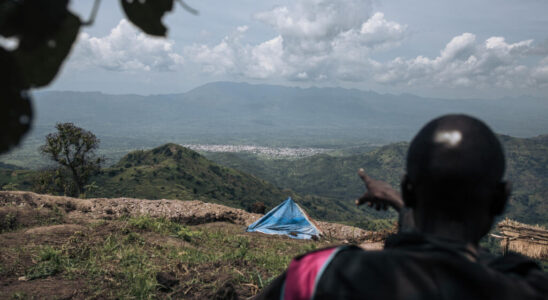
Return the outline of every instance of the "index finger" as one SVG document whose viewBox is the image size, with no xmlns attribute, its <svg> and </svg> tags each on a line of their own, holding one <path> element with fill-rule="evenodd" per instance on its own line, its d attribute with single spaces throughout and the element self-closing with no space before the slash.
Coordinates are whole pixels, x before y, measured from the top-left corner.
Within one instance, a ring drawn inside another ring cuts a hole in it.
<svg viewBox="0 0 548 300">
<path fill-rule="evenodd" d="M 366 174 L 364 169 L 362 168 L 360 168 L 358 172 L 358 174 L 361 178 L 366 184 L 370 182 L 371 180 L 371 178 Z"/>
</svg>

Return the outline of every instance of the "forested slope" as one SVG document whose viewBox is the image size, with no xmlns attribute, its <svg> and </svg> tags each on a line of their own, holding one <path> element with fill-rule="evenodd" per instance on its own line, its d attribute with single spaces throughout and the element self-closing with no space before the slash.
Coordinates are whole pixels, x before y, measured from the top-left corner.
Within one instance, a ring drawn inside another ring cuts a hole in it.
<svg viewBox="0 0 548 300">
<path fill-rule="evenodd" d="M 207 153 L 210 159 L 224 165 L 239 169 L 265 179 L 280 187 L 290 188 L 301 194 L 319 195 L 331 198 L 337 201 L 345 201 L 356 197 L 365 191 L 362 183 L 357 176 L 357 169 L 362 167 L 375 178 L 387 181 L 395 188 L 399 189 L 399 183 L 404 172 L 404 162 L 408 146 L 407 142 L 387 145 L 366 153 L 346 156 L 331 156 L 327 154 L 323 154 L 296 160 L 270 160 L 247 154 L 221 153 Z M 544 135 L 534 138 L 515 138 L 507 136 L 499 136 L 505 150 L 507 161 L 506 178 L 513 183 L 513 193 L 507 208 L 506 216 L 526 223 L 537 224 L 548 224 L 548 136 Z"/>
</svg>

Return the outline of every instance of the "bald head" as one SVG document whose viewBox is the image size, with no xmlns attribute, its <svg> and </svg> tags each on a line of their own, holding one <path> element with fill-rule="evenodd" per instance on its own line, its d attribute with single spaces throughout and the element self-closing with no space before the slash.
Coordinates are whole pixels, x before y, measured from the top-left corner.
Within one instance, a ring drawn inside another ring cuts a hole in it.
<svg viewBox="0 0 548 300">
<path fill-rule="evenodd" d="M 480 120 L 464 115 L 446 115 L 431 121 L 421 129 L 411 143 L 407 158 L 407 174 L 402 184 L 402 192 L 405 204 L 414 208 L 417 227 L 426 232 L 432 232 L 457 224 L 462 227 L 460 233 L 464 239 L 476 241 L 489 230 L 495 216 L 502 213 L 509 194 L 508 184 L 502 182 L 505 166 L 503 150 L 495 134 Z"/>
<path fill-rule="evenodd" d="M 465 115 L 446 115 L 431 121 L 423 127 L 413 140 L 408 151 L 407 164 L 407 173 L 411 182 L 418 184 L 424 181 L 428 181 L 470 183 L 491 183 L 499 182 L 502 178 L 505 166 L 502 148 L 495 134 L 481 121 Z"/>
</svg>

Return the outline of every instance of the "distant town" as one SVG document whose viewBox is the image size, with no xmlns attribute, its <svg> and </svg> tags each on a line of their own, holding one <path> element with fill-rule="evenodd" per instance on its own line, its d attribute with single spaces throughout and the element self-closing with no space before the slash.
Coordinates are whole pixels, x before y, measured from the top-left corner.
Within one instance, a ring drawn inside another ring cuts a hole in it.
<svg viewBox="0 0 548 300">
<path fill-rule="evenodd" d="M 196 151 L 211 152 L 223 152 L 236 153 L 245 152 L 272 158 L 293 158 L 304 157 L 327 152 L 333 149 L 319 148 L 273 148 L 261 146 L 247 145 L 216 145 L 194 144 L 183 144 L 182 146 L 189 148 Z"/>
</svg>

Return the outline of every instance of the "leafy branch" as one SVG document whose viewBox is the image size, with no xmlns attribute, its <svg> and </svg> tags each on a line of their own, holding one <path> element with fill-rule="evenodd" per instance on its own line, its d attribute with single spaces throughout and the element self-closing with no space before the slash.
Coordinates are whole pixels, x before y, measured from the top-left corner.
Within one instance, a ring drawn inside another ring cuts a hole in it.
<svg viewBox="0 0 548 300">
<path fill-rule="evenodd" d="M 83 21 L 68 9 L 70 0 L 0 0 L 0 37 L 13 39 L 19 42 L 14 49 L 6 49 L 0 44 L 0 108 L 0 153 L 6 152 L 18 144 L 23 136 L 31 127 L 33 115 L 31 101 L 28 91 L 35 88 L 45 87 L 53 81 L 69 54 L 76 40 L 82 26 L 91 26 L 95 21 L 100 4 L 100 0 L 95 0 L 90 16 L 87 21 Z M 121 5 L 128 19 L 145 33 L 156 36 L 166 36 L 167 28 L 162 22 L 163 15 L 173 10 L 173 0 L 120 0 Z M 177 0 L 187 12 L 194 14 L 199 13 L 181 0 Z"/>
</svg>

